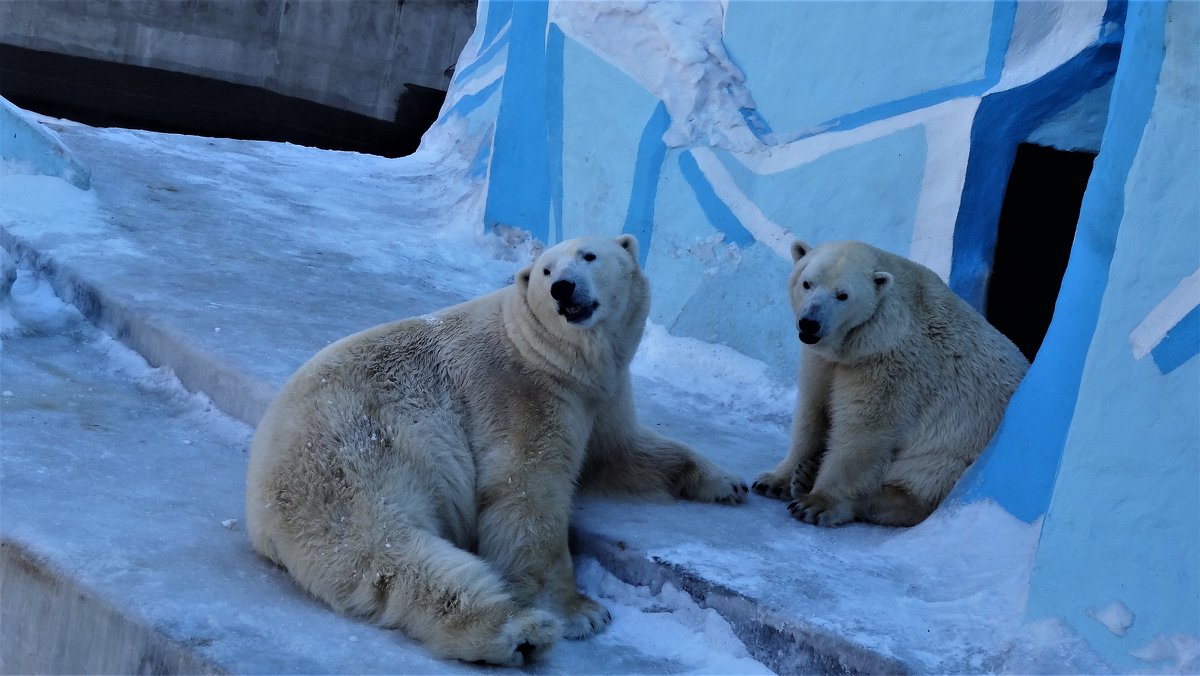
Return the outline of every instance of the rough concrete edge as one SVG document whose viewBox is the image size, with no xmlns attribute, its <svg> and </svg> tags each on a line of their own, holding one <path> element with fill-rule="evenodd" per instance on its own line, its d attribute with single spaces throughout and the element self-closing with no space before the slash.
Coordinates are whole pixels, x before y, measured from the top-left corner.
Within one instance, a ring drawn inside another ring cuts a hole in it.
<svg viewBox="0 0 1200 676">
<path fill-rule="evenodd" d="M 141 618 L 131 617 L 99 594 L 85 587 L 50 563 L 48 558 L 37 554 L 26 544 L 5 536 L 0 541 L 0 663 L 0 673 L 84 673 L 225 674 L 230 672 L 198 653 L 199 645 L 173 639 Z"/>
<path fill-rule="evenodd" d="M 249 377 L 228 363 L 207 354 L 190 343 L 185 337 L 158 325 L 142 316 L 129 304 L 103 292 L 99 285 L 88 280 L 35 249 L 32 245 L 0 226 L 0 245 L 8 251 L 18 263 L 30 267 L 42 278 L 48 281 L 60 298 L 78 308 L 85 317 L 115 338 L 140 354 L 154 367 L 166 367 L 172 370 L 187 390 L 206 394 L 220 410 L 252 426 L 256 425 L 276 392 L 270 385 Z"/>
<path fill-rule="evenodd" d="M 597 559 L 605 568 L 627 583 L 657 587 L 669 581 L 689 594 L 700 605 L 714 609 L 729 622 L 752 656 L 779 673 L 903 674 L 910 670 L 902 663 L 830 633 L 771 612 L 756 601 L 698 577 L 669 562 L 652 560 L 644 552 L 630 550 L 599 535 L 572 529 L 571 550 Z M 49 281 L 60 297 L 78 307 L 84 316 L 145 358 L 151 365 L 170 367 L 188 390 L 206 394 L 221 411 L 254 426 L 275 394 L 274 388 L 245 374 L 191 345 L 187 338 L 159 326 L 141 316 L 127 304 L 104 293 L 100 286 L 81 277 L 0 226 L 0 243 L 15 259 Z"/>
<path fill-rule="evenodd" d="M 727 621 L 753 657 L 779 674 L 811 673 L 832 674 L 907 674 L 911 670 L 903 662 L 879 653 L 822 629 L 796 621 L 770 609 L 760 602 L 700 577 L 678 565 L 657 558 L 601 535 L 572 526 L 571 535 L 571 552 L 594 558 L 607 570 L 626 583 L 659 589 L 666 581 L 686 592 L 701 606 L 713 609 Z"/>
</svg>

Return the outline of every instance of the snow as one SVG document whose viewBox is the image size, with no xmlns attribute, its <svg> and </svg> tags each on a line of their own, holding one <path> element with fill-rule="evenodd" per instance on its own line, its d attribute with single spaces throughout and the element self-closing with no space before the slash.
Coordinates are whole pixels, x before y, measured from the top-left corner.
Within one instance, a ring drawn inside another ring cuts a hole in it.
<svg viewBox="0 0 1200 676">
<path fill-rule="evenodd" d="M 1124 637 L 1128 629 L 1133 624 L 1135 617 L 1128 607 L 1119 601 L 1115 601 L 1104 608 L 1090 611 L 1089 615 L 1103 625 L 1114 635 L 1120 637 Z"/>
<path fill-rule="evenodd" d="M 672 121 L 662 140 L 670 147 L 684 147 L 696 144 L 734 150 L 751 150 L 759 145 L 746 123 L 742 110 L 756 107 L 744 83 L 745 77 L 726 53 L 723 43 L 724 3 L 717 0 L 694 0 L 689 2 L 553 0 L 548 17 L 568 36 L 585 45 L 620 70 L 630 75 L 665 105 Z"/>
<path fill-rule="evenodd" d="M 1192 674 L 1200 673 L 1200 639 L 1194 636 L 1181 634 L 1172 636 L 1159 636 L 1146 645 L 1131 652 L 1134 656 L 1149 663 L 1165 661 L 1169 663 L 1167 673 Z"/>
<path fill-rule="evenodd" d="M 214 640 L 200 653 L 238 671 L 456 671 L 476 668 L 435 660 L 402 638 L 338 616 L 295 590 L 284 574 L 253 555 L 239 526 L 249 427 L 216 411 L 231 390 L 252 401 L 238 415 L 249 421 L 291 372 L 320 347 L 353 331 L 403 316 L 418 316 L 504 285 L 538 248 L 534 241 L 478 233 L 483 185 L 468 172 L 478 139 L 451 125 L 435 128 L 418 154 L 399 161 L 278 144 L 156 134 L 54 122 L 58 134 L 92 170 L 93 190 L 85 193 L 51 177 L 8 174 L 0 184 L 0 241 L 25 262 L 35 253 L 48 265 L 18 270 L 6 307 L 4 405 L 3 533 L 58 560 L 84 583 L 99 587 L 178 640 L 199 636 Z M 923 672 L 1109 671 L 1068 629 L 1023 618 L 1024 597 L 1040 530 L 987 502 L 939 512 L 922 526 L 905 530 L 859 525 L 823 530 L 791 520 L 782 503 L 752 496 L 743 507 L 652 503 L 581 496 L 573 515 L 581 587 L 607 605 L 616 619 L 609 631 L 589 641 L 560 643 L 537 672 L 756 673 L 781 649 L 867 656 L 865 664 Z M 747 479 L 774 465 L 786 451 L 795 393 L 793 377 L 727 348 L 676 337 L 652 323 L 632 367 L 641 422 L 682 440 Z M 47 278 L 68 298 L 104 298 L 94 316 L 125 341 L 150 345 L 160 369 L 95 329 L 53 296 Z"/>
</svg>

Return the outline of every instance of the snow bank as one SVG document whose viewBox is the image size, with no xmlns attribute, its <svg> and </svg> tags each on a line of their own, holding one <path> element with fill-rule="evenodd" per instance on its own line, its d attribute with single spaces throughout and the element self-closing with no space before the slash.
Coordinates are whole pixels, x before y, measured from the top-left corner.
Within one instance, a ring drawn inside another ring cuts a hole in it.
<svg viewBox="0 0 1200 676">
<path fill-rule="evenodd" d="M 749 151 L 759 145 L 749 128 L 742 110 L 755 109 L 754 101 L 744 83 L 745 77 L 727 54 L 722 41 L 725 3 L 715 0 L 697 0 L 689 2 L 645 1 L 603 1 L 554 0 L 550 7 L 550 19 L 568 36 L 585 45 L 634 79 L 665 104 L 672 121 L 662 139 L 670 147 L 704 145 L 731 150 Z"/>
</svg>

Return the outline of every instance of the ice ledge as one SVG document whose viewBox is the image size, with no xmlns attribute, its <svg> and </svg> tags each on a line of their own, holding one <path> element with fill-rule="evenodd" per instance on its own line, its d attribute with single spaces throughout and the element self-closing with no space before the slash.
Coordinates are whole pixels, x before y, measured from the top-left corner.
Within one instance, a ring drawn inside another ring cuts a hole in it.
<svg viewBox="0 0 1200 676">
<path fill-rule="evenodd" d="M 4 599 L 0 606 L 0 624 L 5 628 L 0 634 L 0 669 L 5 673 L 105 673 L 172 674 L 226 673 L 223 669 L 193 652 L 193 646 L 172 640 L 82 586 L 69 574 L 55 567 L 48 557 L 35 555 L 21 542 L 5 538 L 0 544 L 0 586 Z"/>
</svg>

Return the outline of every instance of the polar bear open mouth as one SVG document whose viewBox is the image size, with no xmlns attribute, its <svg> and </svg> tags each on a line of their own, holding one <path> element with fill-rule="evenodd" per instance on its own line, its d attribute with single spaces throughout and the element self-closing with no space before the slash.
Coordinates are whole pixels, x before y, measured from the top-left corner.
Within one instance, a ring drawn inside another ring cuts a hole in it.
<svg viewBox="0 0 1200 676">
<path fill-rule="evenodd" d="M 591 317 L 599 305 L 598 301 L 594 301 L 583 303 L 568 302 L 560 302 L 558 306 L 558 313 L 571 323 L 577 323 L 585 321 Z"/>
</svg>

